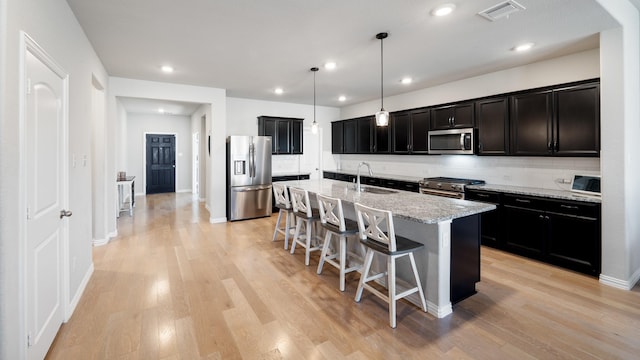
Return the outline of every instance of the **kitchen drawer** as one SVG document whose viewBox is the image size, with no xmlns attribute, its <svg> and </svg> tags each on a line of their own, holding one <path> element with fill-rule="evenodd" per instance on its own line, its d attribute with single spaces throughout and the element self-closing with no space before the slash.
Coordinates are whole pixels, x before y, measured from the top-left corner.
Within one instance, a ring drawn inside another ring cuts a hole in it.
<svg viewBox="0 0 640 360">
<path fill-rule="evenodd" d="M 369 177 L 361 177 L 361 183 L 364 184 L 378 186 L 382 186 L 383 181 L 379 178 Z"/>
<path fill-rule="evenodd" d="M 533 197 L 524 195 L 520 195 L 504 194 L 503 201 L 504 206 L 522 207 L 520 208 L 535 209 L 543 210 L 546 208 L 548 201 L 541 198 Z"/>
<path fill-rule="evenodd" d="M 478 201 L 495 204 L 499 204 L 501 199 L 500 193 L 485 191 L 472 189 L 465 192 L 465 199 L 467 200 Z"/>
<path fill-rule="evenodd" d="M 323 171 L 323 178 L 328 179 L 336 179 L 336 176 L 337 174 L 333 172 Z"/>
<path fill-rule="evenodd" d="M 572 201 L 549 201 L 547 211 L 555 213 L 562 214 L 591 218 L 595 219 L 600 217 L 600 205 L 596 203 L 592 203 Z"/>
</svg>

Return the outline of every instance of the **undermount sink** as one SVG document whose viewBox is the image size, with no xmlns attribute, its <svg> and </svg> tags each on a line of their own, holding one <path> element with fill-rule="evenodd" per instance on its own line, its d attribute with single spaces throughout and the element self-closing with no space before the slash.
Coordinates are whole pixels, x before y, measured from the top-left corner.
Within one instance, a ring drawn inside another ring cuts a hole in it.
<svg viewBox="0 0 640 360">
<path fill-rule="evenodd" d="M 361 191 L 375 194 L 391 194 L 399 192 L 395 190 L 394 190 L 379 188 L 369 187 L 365 186 L 361 186 Z"/>
</svg>

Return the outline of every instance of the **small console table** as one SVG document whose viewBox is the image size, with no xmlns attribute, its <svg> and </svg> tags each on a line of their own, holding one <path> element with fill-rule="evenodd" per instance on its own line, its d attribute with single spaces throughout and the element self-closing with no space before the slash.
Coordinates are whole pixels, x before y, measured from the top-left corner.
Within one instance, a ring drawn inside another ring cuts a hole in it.
<svg viewBox="0 0 640 360">
<path fill-rule="evenodd" d="M 129 176 L 124 179 L 118 179 L 116 182 L 116 186 L 118 194 L 117 215 L 118 218 L 122 211 L 129 211 L 130 216 L 133 216 L 133 209 L 135 205 L 135 191 L 134 182 L 135 176 Z"/>
</svg>

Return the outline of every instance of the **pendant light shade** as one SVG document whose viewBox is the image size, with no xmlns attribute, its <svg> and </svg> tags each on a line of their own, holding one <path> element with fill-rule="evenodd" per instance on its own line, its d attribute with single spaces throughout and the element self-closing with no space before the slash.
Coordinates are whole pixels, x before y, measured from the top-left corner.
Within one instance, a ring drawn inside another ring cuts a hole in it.
<svg viewBox="0 0 640 360">
<path fill-rule="evenodd" d="M 385 32 L 376 34 L 376 38 L 380 40 L 381 48 L 381 107 L 380 111 L 376 112 L 375 116 L 376 118 L 376 126 L 388 126 L 389 120 L 389 112 L 384 109 L 384 105 L 383 100 L 384 100 L 383 89 L 383 39 L 388 38 L 388 33 Z"/>
<path fill-rule="evenodd" d="M 316 120 L 316 72 L 320 69 L 317 67 L 313 67 L 309 70 L 313 72 L 314 79 L 314 83 L 313 90 L 314 88 L 313 99 L 313 120 L 311 128 L 311 130 L 313 134 L 317 134 L 318 130 L 318 124 Z"/>
</svg>

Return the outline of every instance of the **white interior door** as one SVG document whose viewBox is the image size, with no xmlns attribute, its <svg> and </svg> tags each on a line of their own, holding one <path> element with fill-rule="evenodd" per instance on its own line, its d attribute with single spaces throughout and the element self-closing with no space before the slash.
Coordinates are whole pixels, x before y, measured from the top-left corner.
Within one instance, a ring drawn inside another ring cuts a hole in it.
<svg viewBox="0 0 640 360">
<path fill-rule="evenodd" d="M 26 239 L 26 319 L 28 350 L 28 359 L 43 359 L 64 320 L 63 295 L 63 246 L 66 242 L 65 235 L 66 218 L 61 213 L 66 203 L 65 184 L 65 140 L 64 129 L 65 79 L 60 76 L 30 51 L 25 52 L 26 96 L 25 130 L 26 154 L 26 204 L 27 208 Z M 68 212 L 63 214 L 69 216 Z"/>
</svg>

